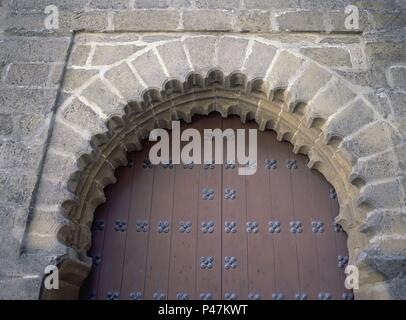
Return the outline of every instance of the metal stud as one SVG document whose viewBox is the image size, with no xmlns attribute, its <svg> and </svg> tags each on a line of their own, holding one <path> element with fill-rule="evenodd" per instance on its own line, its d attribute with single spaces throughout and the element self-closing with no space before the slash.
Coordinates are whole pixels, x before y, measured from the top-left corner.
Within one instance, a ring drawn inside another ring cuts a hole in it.
<svg viewBox="0 0 406 320">
<path fill-rule="evenodd" d="M 105 222 L 102 220 L 96 220 L 94 223 L 94 229 L 98 231 L 103 231 L 105 227 Z"/>
<path fill-rule="evenodd" d="M 337 198 L 337 194 L 335 189 L 332 187 L 330 187 L 329 194 L 331 199 L 335 199 Z"/>
<path fill-rule="evenodd" d="M 192 160 L 191 162 L 185 163 L 183 164 L 183 168 L 186 169 L 193 169 L 194 165 L 194 163 Z"/>
<path fill-rule="evenodd" d="M 269 221 L 268 224 L 269 228 L 268 229 L 270 233 L 280 233 L 281 231 L 281 223 L 278 221 Z"/>
<path fill-rule="evenodd" d="M 203 188 L 202 193 L 202 199 L 205 200 L 213 200 L 214 198 L 214 190 L 212 189 L 207 188 Z"/>
<path fill-rule="evenodd" d="M 246 168 L 255 169 L 257 168 L 257 162 L 255 161 L 250 161 L 249 159 L 245 165 Z"/>
<path fill-rule="evenodd" d="M 213 221 L 209 221 L 207 222 L 202 222 L 201 225 L 201 231 L 204 233 L 213 233 L 214 231 L 214 223 Z"/>
<path fill-rule="evenodd" d="M 307 294 L 305 293 L 296 293 L 295 295 L 295 299 L 298 300 L 307 300 Z"/>
<path fill-rule="evenodd" d="M 165 220 L 159 220 L 158 223 L 158 227 L 157 229 L 158 233 L 168 233 L 170 229 L 169 225 L 169 221 Z"/>
<path fill-rule="evenodd" d="M 291 229 L 290 229 L 292 234 L 297 234 L 302 233 L 303 229 L 302 226 L 302 222 L 298 221 L 291 221 L 290 223 Z"/>
<path fill-rule="evenodd" d="M 234 293 L 228 293 L 228 292 L 224 294 L 225 301 L 226 300 L 236 300 L 238 296 Z"/>
<path fill-rule="evenodd" d="M 153 295 L 153 299 L 156 300 L 165 300 L 166 298 L 166 294 L 161 292 L 155 292 Z"/>
<path fill-rule="evenodd" d="M 201 257 L 200 260 L 200 265 L 201 269 L 212 269 L 213 267 L 214 262 L 214 258 L 211 256 L 207 256 L 209 257 Z"/>
<path fill-rule="evenodd" d="M 236 233 L 237 229 L 237 223 L 233 221 L 226 221 L 225 224 L 225 229 L 226 233 Z"/>
<path fill-rule="evenodd" d="M 275 292 L 277 293 L 272 293 L 272 300 L 284 300 L 284 295 L 283 293 L 279 293 Z"/>
<path fill-rule="evenodd" d="M 312 221 L 311 224 L 312 228 L 312 232 L 315 233 L 323 233 L 324 231 L 324 223 L 320 221 Z"/>
<path fill-rule="evenodd" d="M 119 298 L 119 293 L 117 292 L 108 291 L 106 295 L 106 300 L 118 300 Z"/>
<path fill-rule="evenodd" d="M 267 169 L 271 169 L 273 170 L 277 168 L 277 160 L 271 159 L 272 160 L 269 159 L 265 160 L 265 166 Z"/>
<path fill-rule="evenodd" d="M 236 199 L 236 190 L 229 188 L 225 188 L 224 193 L 224 198 L 229 200 L 233 200 Z"/>
<path fill-rule="evenodd" d="M 212 298 L 212 294 L 210 293 L 202 293 L 199 295 L 201 301 L 202 300 L 211 300 Z"/>
<path fill-rule="evenodd" d="M 189 300 L 189 297 L 187 293 L 177 293 L 176 296 L 176 300 Z"/>
<path fill-rule="evenodd" d="M 92 257 L 93 265 L 93 266 L 97 267 L 96 266 L 100 265 L 100 264 L 102 260 L 101 255 L 99 254 L 95 254 L 90 257 Z"/>
<path fill-rule="evenodd" d="M 248 299 L 251 300 L 261 300 L 261 295 L 258 293 L 249 293 L 248 295 Z"/>
<path fill-rule="evenodd" d="M 331 298 L 331 294 L 327 292 L 321 292 L 318 294 L 318 298 L 321 300 L 330 300 Z"/>
<path fill-rule="evenodd" d="M 214 169 L 215 167 L 214 162 L 211 160 L 207 161 L 205 161 L 203 167 L 206 170 L 210 169 Z"/>
<path fill-rule="evenodd" d="M 344 231 L 341 225 L 340 225 L 334 221 L 333 223 L 334 231 L 338 233 L 341 232 L 343 232 Z"/>
<path fill-rule="evenodd" d="M 172 160 L 164 160 L 161 162 L 161 166 L 166 169 L 167 168 L 172 169 L 173 167 Z"/>
<path fill-rule="evenodd" d="M 298 162 L 294 159 L 288 159 L 286 162 L 286 166 L 289 170 L 296 169 L 298 168 L 297 163 Z"/>
<path fill-rule="evenodd" d="M 248 221 L 246 224 L 246 229 L 247 233 L 258 233 L 259 229 L 259 223 L 256 221 Z"/>
<path fill-rule="evenodd" d="M 349 292 L 345 292 L 347 293 L 343 293 L 342 296 L 342 300 L 353 300 L 354 298 L 354 297 L 353 293 Z"/>
<path fill-rule="evenodd" d="M 341 268 L 345 268 L 347 265 L 349 260 L 348 256 L 344 256 L 340 255 L 338 257 L 338 267 Z"/>
<path fill-rule="evenodd" d="M 148 159 L 144 160 L 143 161 L 142 168 L 146 169 L 150 169 L 154 167 L 153 166 L 150 160 Z"/>
<path fill-rule="evenodd" d="M 191 232 L 192 222 L 190 221 L 180 221 L 179 224 L 179 232 L 184 233 L 189 233 Z"/>
<path fill-rule="evenodd" d="M 148 228 L 149 224 L 147 220 L 140 220 L 136 222 L 136 232 L 147 232 L 148 230 Z"/>
<path fill-rule="evenodd" d="M 233 256 L 226 256 L 224 260 L 224 266 L 225 270 L 234 269 L 237 267 L 237 258 Z"/>
<path fill-rule="evenodd" d="M 227 160 L 225 165 L 225 169 L 235 169 L 236 165 L 234 161 L 231 161 Z"/>
<path fill-rule="evenodd" d="M 125 232 L 127 228 L 127 222 L 123 220 L 116 220 L 115 223 L 114 230 L 116 231 Z"/>
<path fill-rule="evenodd" d="M 132 300 L 143 300 L 143 293 L 141 292 L 131 292 L 129 295 L 129 299 Z"/>
</svg>

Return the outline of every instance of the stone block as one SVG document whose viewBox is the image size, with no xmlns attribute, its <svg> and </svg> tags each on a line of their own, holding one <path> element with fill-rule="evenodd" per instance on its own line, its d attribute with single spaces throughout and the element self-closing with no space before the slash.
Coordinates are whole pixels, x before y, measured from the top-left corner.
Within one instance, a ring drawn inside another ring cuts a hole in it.
<svg viewBox="0 0 406 320">
<path fill-rule="evenodd" d="M 91 61 L 91 65 L 95 66 L 100 65 L 108 65 L 124 59 L 132 55 L 146 46 L 126 45 L 97 45 Z"/>
<path fill-rule="evenodd" d="M 151 50 L 138 57 L 133 61 L 131 62 L 137 71 L 139 75 L 148 87 L 154 88 L 161 89 L 167 77 L 159 60 L 153 50 Z"/>
<path fill-rule="evenodd" d="M 346 49 L 341 47 L 305 47 L 300 50 L 301 53 L 314 60 L 321 64 L 326 65 L 330 67 L 352 67 L 350 52 Z"/>
<path fill-rule="evenodd" d="M 393 117 L 397 118 L 402 117 L 406 117 L 406 92 L 398 91 L 391 91 L 389 94 L 391 105 L 393 112 Z"/>
<path fill-rule="evenodd" d="M 226 75 L 236 71 L 241 71 L 244 61 L 248 44 L 248 39 L 243 39 L 228 37 L 223 37 L 219 39 L 218 48 L 218 54 L 217 61 L 218 59 L 218 64 L 222 69 Z"/>
<path fill-rule="evenodd" d="M 270 20 L 271 14 L 269 11 L 255 10 L 243 10 L 239 12 L 237 20 L 237 29 L 244 32 L 267 32 L 272 31 L 271 18 Z"/>
<path fill-rule="evenodd" d="M 358 202 L 360 204 L 365 204 L 375 209 L 383 208 L 387 209 L 392 208 L 397 208 L 402 207 L 402 192 L 400 183 L 396 179 L 391 181 L 378 183 L 371 183 L 366 185 L 365 187 L 361 188 L 360 195 Z"/>
<path fill-rule="evenodd" d="M 100 80 L 96 80 L 90 85 L 82 92 L 81 96 L 91 103 L 96 104 L 99 109 L 107 116 L 118 115 L 123 115 L 123 101 L 121 101 L 120 97 L 113 93 L 111 89 L 107 85 L 107 84 Z"/>
<path fill-rule="evenodd" d="M 310 31 L 325 31 L 323 12 L 311 11 L 289 11 L 280 14 L 276 16 L 276 22 L 279 27 L 279 31 Z"/>
<path fill-rule="evenodd" d="M 347 106 L 339 110 L 330 118 L 326 124 L 325 131 L 325 138 L 327 142 L 334 137 L 339 137 L 342 139 L 350 135 L 359 130 L 364 126 L 368 124 L 373 122 L 374 118 L 374 114 L 371 108 L 361 99 L 357 99 L 357 100 L 351 103 Z"/>
<path fill-rule="evenodd" d="M 134 2 L 133 6 L 134 8 L 143 9 L 162 8 L 168 8 L 170 5 L 170 0 L 135 0 L 132 2 Z"/>
<path fill-rule="evenodd" d="M 197 8 L 210 9 L 228 9 L 226 10 L 238 9 L 240 6 L 240 0 L 224 0 L 218 1 L 220 0 L 195 0 L 195 4 Z"/>
<path fill-rule="evenodd" d="M 263 78 L 265 77 L 269 67 L 273 60 L 277 50 L 277 48 L 271 45 L 265 44 L 255 41 L 254 42 L 251 52 L 248 57 L 244 64 L 243 69 L 247 75 L 248 81 L 257 78 Z M 262 63 L 257 63 L 260 61 Z"/>
<path fill-rule="evenodd" d="M 184 11 L 183 16 L 183 29 L 186 31 L 227 31 L 232 30 L 232 26 L 233 14 L 231 11 L 222 10 L 201 9 L 197 10 L 190 10 Z"/>
<path fill-rule="evenodd" d="M 406 89 L 406 66 L 390 66 L 387 71 L 387 78 L 389 85 L 393 88 L 397 88 Z"/>
<path fill-rule="evenodd" d="M 80 12 L 79 13 L 68 11 L 64 11 L 59 13 L 59 23 L 60 29 L 68 31 L 76 31 L 85 30 L 89 32 L 94 31 L 103 32 L 101 31 L 106 31 L 108 26 L 107 13 L 102 11 Z"/>
<path fill-rule="evenodd" d="M 112 10 L 116 10 L 121 9 L 119 10 L 128 9 L 129 7 L 129 0 L 90 0 L 90 2 L 86 5 L 91 9 L 99 9 Z"/>
<path fill-rule="evenodd" d="M 346 85 L 342 81 L 338 80 L 334 80 L 329 82 L 325 89 L 319 92 L 309 104 L 309 111 L 308 120 L 312 119 L 321 118 L 325 120 L 346 104 L 352 99 L 355 98 L 355 93 Z"/>
<path fill-rule="evenodd" d="M 217 42 L 217 38 L 212 36 L 203 36 L 205 37 L 200 37 L 186 38 L 185 43 L 186 47 L 189 52 L 189 54 L 194 71 L 201 74 L 202 76 L 206 76 L 207 72 L 215 65 L 215 47 Z"/>
<path fill-rule="evenodd" d="M 5 202 L 13 203 L 17 206 L 28 204 L 31 198 L 35 183 L 37 179 L 37 173 L 33 170 L 29 171 L 28 169 L 23 173 L 16 173 L 15 170 L 13 172 L 1 170 L 0 173 L 0 185 L 4 186 L 0 190 L 0 199 Z"/>
<path fill-rule="evenodd" d="M 134 11 L 117 12 L 114 16 L 114 30 L 117 31 L 173 31 L 177 30 L 179 23 L 180 17 L 180 13 L 176 10 L 132 10 Z"/>
<path fill-rule="evenodd" d="M 86 63 L 89 56 L 91 50 L 91 46 L 89 45 L 76 45 L 70 57 L 70 64 L 76 66 L 84 66 Z"/>
<path fill-rule="evenodd" d="M 43 150 L 42 146 L 35 146 L 28 147 L 24 144 L 20 142 L 8 141 L 0 144 L 0 168 L 13 170 L 17 168 L 26 169 L 36 169 L 41 160 Z"/>
<path fill-rule="evenodd" d="M 187 74 L 192 71 L 187 59 L 185 51 L 183 47 L 183 43 L 180 41 L 174 41 L 157 47 L 158 52 L 165 66 L 168 71 L 171 78 L 178 79 L 182 81 L 185 79 Z"/>
<path fill-rule="evenodd" d="M 78 88 L 86 83 L 90 78 L 98 74 L 97 70 L 78 69 L 73 69 L 69 68 L 68 70 L 67 68 L 64 78 L 63 89 L 67 91 L 72 91 Z"/>
<path fill-rule="evenodd" d="M 4 136 L 3 137 L 11 135 L 13 132 L 13 127 L 14 129 L 13 123 L 13 119 L 12 115 L 8 114 L 0 114 L 0 136 Z"/>
<path fill-rule="evenodd" d="M 5 82 L 10 85 L 23 86 L 29 86 L 44 87 L 47 83 L 48 78 L 50 71 L 50 65 L 42 63 L 28 63 L 26 64 L 14 63 L 10 66 Z"/>
<path fill-rule="evenodd" d="M 246 8 L 251 9 L 272 9 L 270 8 L 279 9 L 298 8 L 299 6 L 299 1 L 297 0 L 244 0 L 244 1 Z"/>
</svg>

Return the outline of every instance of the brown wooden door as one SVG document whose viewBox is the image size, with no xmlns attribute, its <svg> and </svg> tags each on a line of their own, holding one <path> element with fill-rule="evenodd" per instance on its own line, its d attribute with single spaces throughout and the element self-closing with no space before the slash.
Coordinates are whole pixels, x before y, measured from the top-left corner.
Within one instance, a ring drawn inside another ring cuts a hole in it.
<svg viewBox="0 0 406 320">
<path fill-rule="evenodd" d="M 351 299 L 353 295 L 344 288 L 344 270 L 347 260 L 346 235 L 333 221 L 338 212 L 338 206 L 334 190 L 319 173 L 307 168 L 306 157 L 292 153 L 290 144 L 277 142 L 275 132 L 258 132 L 258 152 L 257 173 L 251 176 L 239 176 L 234 165 L 165 165 L 153 166 L 147 161 L 151 142 L 146 143 L 144 150 L 129 154 L 131 166 L 117 169 L 118 183 L 106 188 L 107 202 L 96 210 L 93 228 L 93 245 L 90 252 L 94 262 L 92 271 L 82 293 L 84 298 L 99 299 Z M 254 123 L 242 124 L 237 116 L 225 119 L 216 114 L 205 117 L 198 117 L 191 125 L 184 125 L 182 129 L 192 127 L 202 131 L 207 128 L 257 128 Z"/>
</svg>

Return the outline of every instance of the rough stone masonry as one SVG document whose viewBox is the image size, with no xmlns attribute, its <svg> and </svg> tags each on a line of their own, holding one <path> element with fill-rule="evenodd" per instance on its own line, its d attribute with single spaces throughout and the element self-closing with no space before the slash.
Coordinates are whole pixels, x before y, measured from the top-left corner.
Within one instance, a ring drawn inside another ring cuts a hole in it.
<svg viewBox="0 0 406 320">
<path fill-rule="evenodd" d="M 94 182 L 110 181 L 114 168 L 125 163 L 125 151 L 135 147 L 126 138 L 135 126 L 151 127 L 148 106 L 163 105 L 172 98 L 176 112 L 187 118 L 191 110 L 177 109 L 177 96 L 213 82 L 226 89 L 241 88 L 251 106 L 238 109 L 243 118 L 251 112 L 262 129 L 269 123 L 280 139 L 291 141 L 295 152 L 307 153 L 311 162 L 337 189 L 341 210 L 338 219 L 348 232 L 351 263 L 358 265 L 361 271 L 361 287 L 356 299 L 406 299 L 406 0 L 396 0 L 68 0 L 0 0 L 0 299 L 36 299 L 44 297 L 41 287 L 45 265 L 60 264 L 66 288 L 63 297 L 72 297 L 88 271 L 86 252 L 90 230 L 84 221 L 91 221 L 94 208 L 83 208 L 83 203 L 102 202 L 102 189 L 92 189 Z M 359 27 L 349 30 L 345 25 L 347 5 L 359 8 Z M 52 11 L 47 11 L 47 6 L 55 6 L 58 13 L 58 27 L 50 30 L 45 22 Z M 283 102 L 284 109 L 275 111 L 266 104 L 269 99 Z M 236 71 L 245 76 L 231 76 Z"/>
</svg>

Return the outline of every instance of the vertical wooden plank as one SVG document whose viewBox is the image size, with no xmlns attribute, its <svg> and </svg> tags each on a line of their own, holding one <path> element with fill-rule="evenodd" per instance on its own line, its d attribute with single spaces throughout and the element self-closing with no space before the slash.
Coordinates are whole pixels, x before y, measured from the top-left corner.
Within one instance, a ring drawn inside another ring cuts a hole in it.
<svg viewBox="0 0 406 320">
<path fill-rule="evenodd" d="M 270 184 L 268 168 L 266 166 L 266 161 L 268 158 L 268 149 L 266 146 L 271 136 L 270 132 L 258 132 L 257 159 L 257 169 L 256 173 L 245 177 L 246 181 L 247 220 L 250 222 L 258 223 L 258 230 L 255 230 L 255 225 L 251 225 L 251 232 L 247 233 L 248 241 L 248 271 L 249 299 L 263 299 L 268 300 L 272 298 L 272 295 L 275 291 L 275 285 L 274 250 L 273 239 L 268 229 L 268 224 L 270 220 L 271 204 L 269 193 Z M 245 125 L 245 129 L 257 129 L 257 127 L 252 121 Z M 247 151 L 248 149 L 248 137 L 247 139 Z"/>
<path fill-rule="evenodd" d="M 100 272 L 102 261 L 103 263 L 102 257 L 105 235 L 105 229 L 109 211 L 110 209 L 110 201 L 107 200 L 104 204 L 100 205 L 96 210 L 94 214 L 94 219 L 92 227 L 92 245 L 90 250 L 88 254 L 93 260 L 92 268 L 88 278 L 87 278 L 83 287 L 81 291 L 81 299 L 96 299 L 97 295 L 99 278 L 100 278 Z M 108 186 L 105 190 L 106 199 L 110 199 L 111 189 L 112 191 L 112 186 Z"/>
<path fill-rule="evenodd" d="M 151 210 L 150 229 L 147 259 L 147 265 L 145 285 L 145 299 L 167 299 L 168 295 L 169 271 L 169 261 L 171 234 L 176 228 L 172 221 L 173 203 L 174 173 L 174 167 L 154 166 L 154 178 Z"/>
<path fill-rule="evenodd" d="M 123 299 L 140 299 L 144 298 L 144 291 L 147 253 L 149 232 L 151 232 L 150 223 L 151 204 L 153 181 L 153 167 L 143 161 L 149 159 L 149 150 L 152 143 L 145 143 L 142 151 L 132 153 L 129 157 L 133 161 L 132 192 L 126 244 L 125 259 L 122 274 L 122 288 L 121 290 Z"/>
<path fill-rule="evenodd" d="M 289 144 L 284 142 L 278 142 L 275 138 L 269 140 L 268 147 L 270 151 L 271 160 L 276 160 L 276 168 L 270 172 L 272 207 L 271 216 L 271 220 L 280 222 L 281 228 L 281 232 L 272 234 L 275 246 L 275 259 L 276 281 L 275 297 L 277 300 L 279 294 L 283 294 L 285 299 L 294 299 L 295 294 L 299 292 L 298 263 L 296 243 L 296 237 L 302 236 L 291 233 L 291 228 L 290 224 L 294 219 L 292 197 L 291 199 L 292 188 L 290 178 L 290 171 L 287 167 L 287 162 L 291 157 Z"/>
<path fill-rule="evenodd" d="M 294 212 L 294 220 L 300 220 L 303 224 L 303 232 L 297 235 L 296 240 L 299 268 L 299 277 L 300 291 L 295 299 L 317 299 L 319 291 L 319 269 L 317 256 L 318 254 L 316 237 L 323 238 L 325 234 L 322 227 L 311 226 L 318 221 L 313 215 L 313 208 L 311 200 L 311 195 L 309 182 L 307 177 L 308 175 L 307 160 L 305 156 L 291 154 L 296 162 L 297 169 L 291 169 L 292 189 L 292 193 Z M 318 233 L 313 232 L 313 227 L 316 232 Z"/>
<path fill-rule="evenodd" d="M 196 164 L 175 165 L 174 201 L 173 208 L 173 228 L 171 242 L 170 267 L 169 274 L 169 299 L 195 299 L 196 249 L 196 237 L 199 227 L 197 220 L 198 180 L 200 165 Z M 180 127 L 182 132 L 187 129 L 194 126 L 190 125 L 184 124 Z M 187 143 L 182 141 L 181 148 Z"/>
<path fill-rule="evenodd" d="M 337 255 L 340 255 L 348 257 L 347 235 L 341 227 L 341 226 L 334 224 L 335 219 L 339 213 L 339 206 L 336 194 L 334 188 L 330 185 L 330 196 L 331 200 L 330 202 L 331 208 L 330 213 L 331 211 L 331 216 L 335 238 L 337 250 Z M 341 299 L 352 299 L 353 295 L 352 290 L 346 289 L 344 284 L 346 276 L 344 272 L 345 268 L 338 268 L 339 277 L 340 279 L 339 288 L 341 291 Z"/>
<path fill-rule="evenodd" d="M 339 289 L 340 281 L 337 264 L 338 264 L 334 230 L 331 221 L 329 187 L 323 176 L 318 172 L 312 170 L 309 175 L 310 177 L 314 215 L 316 219 L 324 223 L 324 235 L 317 238 L 317 242 L 319 257 L 320 279 L 320 292 L 330 294 L 332 299 L 340 299 L 341 294 Z"/>
<path fill-rule="evenodd" d="M 221 255 L 222 231 L 223 227 L 222 216 L 222 170 L 221 165 L 203 165 L 200 166 L 198 196 L 198 222 L 197 243 L 196 266 L 196 299 L 214 299 L 218 300 L 222 298 L 221 291 L 222 253 Z M 203 129 L 210 129 L 221 128 L 221 118 L 217 115 L 210 115 L 206 117 L 196 117 L 195 126 L 201 133 L 204 139 Z M 203 198 L 203 189 L 213 190 L 213 198 Z M 213 259 L 212 265 L 208 264 L 211 256 Z M 212 226 L 208 225 L 212 222 Z M 203 265 L 201 259 L 203 259 Z"/>
<path fill-rule="evenodd" d="M 132 170 L 126 167 L 122 167 L 116 170 L 117 183 L 112 189 L 109 199 L 110 202 L 108 215 L 105 227 L 105 237 L 102 256 L 102 261 L 100 273 L 99 289 L 97 295 L 98 299 L 116 299 L 121 298 L 121 285 L 122 271 L 124 259 L 126 236 L 128 225 L 128 217 L 131 192 Z"/>
<path fill-rule="evenodd" d="M 247 299 L 248 295 L 247 258 L 247 239 L 246 224 L 247 220 L 246 211 L 246 199 L 245 176 L 238 176 L 238 163 L 234 169 L 227 169 L 223 165 L 223 191 L 222 189 L 223 202 L 222 206 L 223 210 L 223 219 L 224 223 L 231 222 L 237 224 L 237 231 L 234 233 L 223 232 L 222 249 L 222 264 L 223 268 L 222 275 L 222 285 L 223 297 L 227 298 L 228 295 L 235 294 L 237 299 Z M 234 130 L 236 136 L 235 129 L 244 128 L 239 118 L 235 117 L 223 119 L 223 130 L 230 128 Z"/>
</svg>

